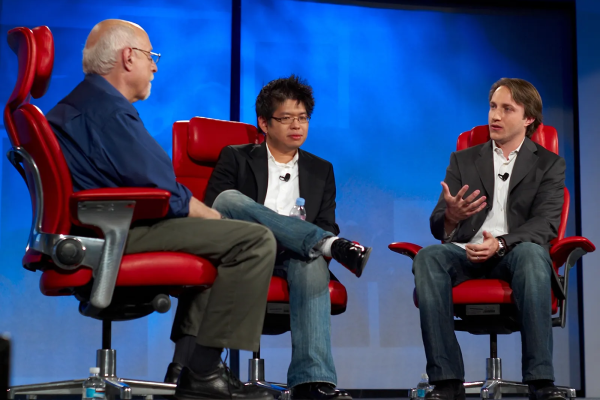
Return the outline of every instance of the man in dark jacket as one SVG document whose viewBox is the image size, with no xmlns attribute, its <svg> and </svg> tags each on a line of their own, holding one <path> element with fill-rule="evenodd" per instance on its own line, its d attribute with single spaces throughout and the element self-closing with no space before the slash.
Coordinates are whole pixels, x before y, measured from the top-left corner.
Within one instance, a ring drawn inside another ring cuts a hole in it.
<svg viewBox="0 0 600 400">
<path fill-rule="evenodd" d="M 464 368 L 460 349 L 454 333 L 452 287 L 473 278 L 498 278 L 510 282 L 518 312 L 523 348 L 522 365 L 523 381 L 529 384 L 531 395 L 539 400 L 564 399 L 565 395 L 555 387 L 552 360 L 551 283 L 552 265 L 548 250 L 550 241 L 557 236 L 563 202 L 565 160 L 529 139 L 542 121 L 542 100 L 534 86 L 524 80 L 503 78 L 493 85 L 490 92 L 489 128 L 491 140 L 483 144 L 452 153 L 440 197 L 430 219 L 433 236 L 445 243 L 424 248 L 415 257 L 413 265 L 420 312 L 422 334 L 427 360 L 427 372 L 436 389 L 426 395 L 428 399 L 447 400 L 464 399 Z"/>
<path fill-rule="evenodd" d="M 329 162 L 299 148 L 307 137 L 309 120 L 314 106 L 312 88 L 292 75 L 288 78 L 274 80 L 263 87 L 255 103 L 259 129 L 266 135 L 266 141 L 259 145 L 252 144 L 226 147 L 222 151 L 218 162 L 207 186 L 205 202 L 229 218 L 261 223 L 272 231 L 283 251 L 278 254 L 276 272 L 286 276 L 289 285 L 292 346 L 292 359 L 288 372 L 288 384 L 295 399 L 351 399 L 346 392 L 335 389 L 337 378 L 331 351 L 330 334 L 330 317 L 331 307 L 328 287 L 330 276 L 327 263 L 323 256 L 331 256 L 360 277 L 371 249 L 337 237 L 339 228 L 335 221 L 336 189 L 333 168 Z M 288 216 L 298 197 L 305 200 L 306 222 Z M 320 238 L 317 246 L 313 246 L 314 240 L 305 238 Z"/>
</svg>

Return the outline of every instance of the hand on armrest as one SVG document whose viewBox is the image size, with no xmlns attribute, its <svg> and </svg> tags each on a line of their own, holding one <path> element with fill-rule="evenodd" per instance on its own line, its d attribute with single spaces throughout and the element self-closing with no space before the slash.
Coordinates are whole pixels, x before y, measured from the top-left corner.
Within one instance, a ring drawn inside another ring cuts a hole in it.
<svg viewBox="0 0 600 400">
<path fill-rule="evenodd" d="M 196 218 L 211 219 L 221 219 L 221 215 L 218 211 L 207 206 L 203 203 L 194 197 L 191 197 L 189 205 L 189 212 L 188 217 Z"/>
</svg>

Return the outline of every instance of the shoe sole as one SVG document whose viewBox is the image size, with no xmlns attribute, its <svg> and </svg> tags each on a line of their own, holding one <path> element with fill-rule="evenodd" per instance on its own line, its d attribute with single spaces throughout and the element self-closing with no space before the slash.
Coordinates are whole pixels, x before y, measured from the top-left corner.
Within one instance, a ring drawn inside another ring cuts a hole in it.
<svg viewBox="0 0 600 400">
<path fill-rule="evenodd" d="M 372 248 L 370 247 L 368 247 L 366 251 L 366 255 L 364 256 L 363 261 L 360 265 L 356 272 L 356 277 L 358 278 L 361 276 L 370 256 L 370 255 Z"/>
<path fill-rule="evenodd" d="M 231 396 L 224 397 L 206 396 L 199 396 L 195 394 L 188 392 L 176 391 L 173 398 L 177 400 L 212 400 L 231 399 Z M 265 396 L 251 397 L 245 397 L 244 400 L 274 400 L 274 396 L 270 395 Z"/>
</svg>

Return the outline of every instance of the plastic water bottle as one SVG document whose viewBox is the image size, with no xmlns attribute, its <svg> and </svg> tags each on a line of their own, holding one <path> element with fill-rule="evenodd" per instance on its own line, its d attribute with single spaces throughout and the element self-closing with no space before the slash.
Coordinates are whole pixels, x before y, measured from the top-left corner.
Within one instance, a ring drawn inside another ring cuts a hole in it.
<svg viewBox="0 0 600 400">
<path fill-rule="evenodd" d="M 295 204 L 292 208 L 289 215 L 291 217 L 297 218 L 303 220 L 307 219 L 306 218 L 306 211 L 304 207 L 305 203 L 305 199 L 300 197 L 296 199 L 296 203 Z"/>
<path fill-rule="evenodd" d="M 419 400 L 423 400 L 424 399 L 426 394 L 430 389 L 430 387 L 428 379 L 428 375 L 424 372 L 421 376 L 421 379 L 417 386 L 417 397 Z"/>
<path fill-rule="evenodd" d="M 83 384 L 83 393 L 82 400 L 95 399 L 105 399 L 105 384 L 103 380 L 99 377 L 100 368 L 96 367 L 89 368 L 90 376 Z"/>
</svg>

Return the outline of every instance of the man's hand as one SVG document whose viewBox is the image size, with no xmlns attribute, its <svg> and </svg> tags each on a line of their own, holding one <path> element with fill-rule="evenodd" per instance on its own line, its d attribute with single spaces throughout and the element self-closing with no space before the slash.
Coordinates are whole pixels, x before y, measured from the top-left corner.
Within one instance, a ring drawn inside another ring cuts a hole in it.
<svg viewBox="0 0 600 400">
<path fill-rule="evenodd" d="M 446 203 L 445 218 L 445 230 L 447 235 L 455 229 L 458 223 L 483 210 L 487 204 L 485 201 L 486 197 L 482 195 L 480 198 L 476 199 L 480 192 L 478 189 L 466 198 L 463 198 L 469 187 L 468 185 L 463 186 L 455 196 L 451 195 L 448 185 L 442 181 L 441 184 L 443 188 L 443 195 Z"/>
<path fill-rule="evenodd" d="M 499 247 L 498 239 L 493 236 L 487 231 L 483 231 L 483 235 L 484 239 L 483 243 L 478 245 L 471 245 L 473 244 L 466 245 L 466 250 L 467 258 L 472 262 L 476 263 L 480 263 L 485 261 L 494 256 Z"/>
<path fill-rule="evenodd" d="M 207 219 L 220 219 L 221 215 L 218 211 L 207 206 L 203 203 L 194 197 L 191 197 L 189 204 L 189 210 L 188 217 L 191 217 Z"/>
</svg>

